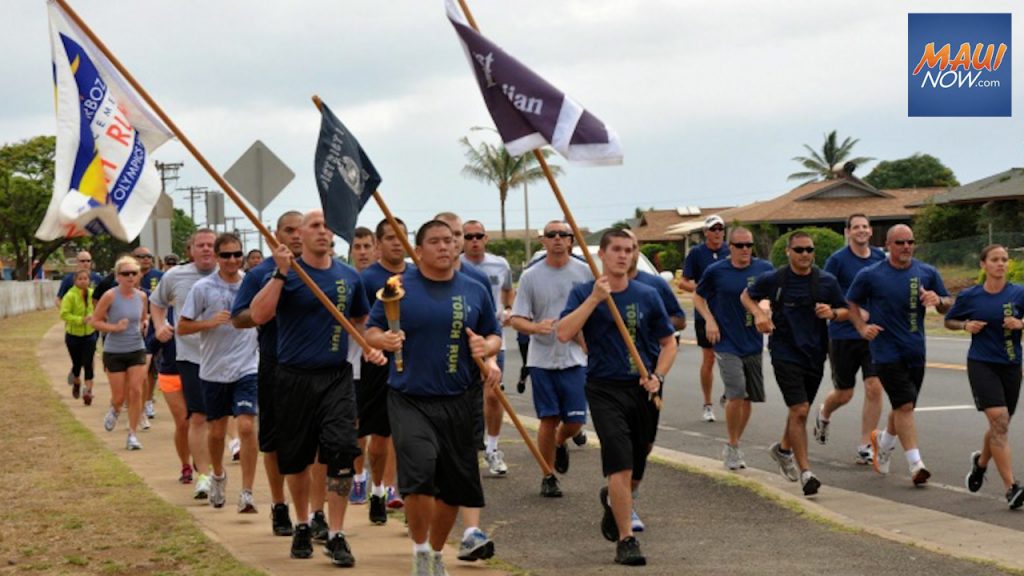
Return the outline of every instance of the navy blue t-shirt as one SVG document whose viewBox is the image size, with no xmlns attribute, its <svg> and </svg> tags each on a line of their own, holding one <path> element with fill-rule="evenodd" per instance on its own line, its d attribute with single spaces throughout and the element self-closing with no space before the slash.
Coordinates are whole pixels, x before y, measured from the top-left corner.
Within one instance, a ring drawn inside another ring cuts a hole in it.
<svg viewBox="0 0 1024 576">
<path fill-rule="evenodd" d="M 267 258 L 245 274 L 231 310 L 231 316 L 235 317 L 249 309 L 254 298 L 272 277 L 277 265 L 272 258 Z M 258 339 L 261 361 L 277 362 L 277 357 L 278 332 L 276 319 L 272 319 L 258 327 Z M 332 318 L 331 322 L 335 322 Z"/>
<path fill-rule="evenodd" d="M 638 282 L 630 281 L 624 291 L 612 293 L 612 298 L 624 321 L 627 329 L 635 342 L 642 361 L 649 372 L 654 370 L 660 350 L 659 340 L 674 333 L 663 303 L 656 290 Z M 588 358 L 587 373 L 588 379 L 627 381 L 639 379 L 639 372 L 616 326 L 606 301 L 602 301 L 585 322 L 582 332 L 588 347 Z M 574 286 L 560 317 L 565 317 L 581 305 L 592 293 L 594 280 Z"/>
<path fill-rule="evenodd" d="M 728 244 L 724 242 L 717 250 L 711 250 L 705 242 L 693 248 L 688 252 L 684 261 L 683 276 L 698 283 L 702 279 L 703 275 L 707 268 L 716 263 L 728 259 L 730 252 Z"/>
<path fill-rule="evenodd" d="M 347 361 L 348 347 L 348 337 L 344 330 L 293 270 L 288 272 L 276 310 L 278 330 L 278 344 L 277 355 L 279 364 L 304 369 L 316 369 L 342 367 Z M 311 267 L 299 257 L 298 262 L 325 294 L 346 317 L 357 319 L 367 315 L 369 310 L 361 280 L 358 273 L 349 265 L 333 260 L 329 268 L 322 270 Z"/>
<path fill-rule="evenodd" d="M 388 270 L 382 266 L 379 262 L 375 262 L 366 268 L 360 273 L 369 306 L 372 308 L 377 299 L 376 295 L 378 290 L 384 287 L 388 279 L 396 274 Z M 407 271 L 415 268 L 413 264 L 406 263 L 402 275 Z"/>
<path fill-rule="evenodd" d="M 914 259 L 906 270 L 894 268 L 888 260 L 876 263 L 862 270 L 855 278 L 846 296 L 848 301 L 869 309 L 871 314 L 869 322 L 884 328 L 870 344 L 872 361 L 877 364 L 903 362 L 912 367 L 923 366 L 926 354 L 924 317 L 926 309 L 920 302 L 920 290 L 930 290 L 945 298 L 948 294 L 940 276 L 934 267 Z"/>
<path fill-rule="evenodd" d="M 946 318 L 960 321 L 975 320 L 986 322 L 986 326 L 977 334 L 972 335 L 971 342 L 967 357 L 971 360 L 1001 364 L 1012 364 L 1021 365 L 1021 330 L 1008 330 L 1003 327 L 1003 320 L 1007 317 L 1021 318 L 1024 313 L 1024 287 L 1008 282 L 1003 290 L 995 294 L 988 293 L 982 285 L 973 286 L 965 290 L 958 295 L 954 304 L 947 314 Z"/>
<path fill-rule="evenodd" d="M 176 359 L 176 349 L 175 340 L 173 337 L 166 342 L 159 344 L 159 362 L 157 366 L 158 373 L 163 374 L 179 374 Z M 175 326 L 175 311 L 174 306 L 169 306 L 166 311 L 166 323 L 172 326 Z"/>
<path fill-rule="evenodd" d="M 753 285 L 748 288 L 748 295 L 755 301 L 766 299 L 772 300 L 772 321 L 775 328 L 769 339 L 769 348 L 773 360 L 804 365 L 810 361 L 815 368 L 823 364 L 828 352 L 828 321 L 817 317 L 814 310 L 816 303 L 827 303 L 833 308 L 845 308 L 847 304 L 836 278 L 827 272 L 819 271 L 817 295 L 816 301 L 812 301 L 812 274 L 800 276 L 789 270 L 782 273 L 787 274 L 778 307 L 774 301 L 778 293 L 780 272 L 776 270 L 759 275 Z"/>
<path fill-rule="evenodd" d="M 740 356 L 760 354 L 763 347 L 763 336 L 757 331 L 753 317 L 743 306 L 740 300 L 741 293 L 752 284 L 759 275 L 774 270 L 771 264 L 764 259 L 754 258 L 746 268 L 736 268 L 729 259 L 722 260 L 706 269 L 697 288 L 697 294 L 707 301 L 710 310 L 720 330 L 721 338 L 714 347 L 715 351 Z"/>
<path fill-rule="evenodd" d="M 500 328 L 488 295 L 490 289 L 457 272 L 449 281 L 436 281 L 425 278 L 417 269 L 409 269 L 402 276 L 406 296 L 400 301 L 400 315 L 401 327 L 406 336 L 403 346 L 404 371 L 399 373 L 391 353 L 387 353 L 390 366 L 388 384 L 402 393 L 417 396 L 455 396 L 463 393 L 476 381 L 478 370 L 471 356 L 466 331 L 467 326 L 480 336 L 500 335 Z M 373 305 L 367 327 L 375 327 L 385 331 L 389 330 L 384 304 L 379 301 Z"/>
<path fill-rule="evenodd" d="M 72 272 L 67 274 L 63 277 L 57 293 L 57 297 L 62 299 L 65 294 L 74 286 L 74 279 L 77 273 L 78 272 Z M 91 270 L 89 287 L 96 289 L 104 277 L 102 275 Z M 94 300 L 98 300 L 98 297 L 94 297 Z"/>
<path fill-rule="evenodd" d="M 667 313 L 670 318 L 680 317 L 685 320 L 686 314 L 680 305 L 678 299 L 666 280 L 660 276 L 639 270 L 634 280 L 653 288 L 657 291 L 664 304 Z"/>
<path fill-rule="evenodd" d="M 829 256 L 824 265 L 824 270 L 833 275 L 837 279 L 844 294 L 848 291 L 858 273 L 863 269 L 875 263 L 886 259 L 885 253 L 881 249 L 874 247 L 870 247 L 870 255 L 866 258 L 860 258 L 847 246 Z M 836 340 L 857 340 L 861 339 L 860 335 L 849 321 L 836 321 L 829 324 L 829 338 Z"/>
</svg>

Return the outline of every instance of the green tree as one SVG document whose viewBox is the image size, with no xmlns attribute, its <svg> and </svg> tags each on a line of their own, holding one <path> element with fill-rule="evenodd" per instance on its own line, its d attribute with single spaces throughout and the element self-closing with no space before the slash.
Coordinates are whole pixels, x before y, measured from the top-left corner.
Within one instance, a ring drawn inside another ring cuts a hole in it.
<svg viewBox="0 0 1024 576">
<path fill-rule="evenodd" d="M 172 247 L 173 252 L 181 258 L 184 258 L 185 248 L 189 238 L 198 228 L 193 219 L 181 209 L 175 207 L 171 225 Z M 167 256 L 165 254 L 159 256 Z"/>
<path fill-rule="evenodd" d="M 891 161 L 881 161 L 863 180 L 878 189 L 889 189 L 927 187 L 947 187 L 960 186 L 952 170 L 941 163 L 939 159 L 927 154 L 916 153 L 910 157 Z"/>
<path fill-rule="evenodd" d="M 532 152 L 517 156 L 511 156 L 503 145 L 494 145 L 485 141 L 474 147 L 466 136 L 459 140 L 465 149 L 464 151 L 467 162 L 461 172 L 463 176 L 496 186 L 498 188 L 501 211 L 501 238 L 506 239 L 506 219 L 505 204 L 510 190 L 522 185 L 545 179 L 546 177 L 535 156 Z M 562 175 L 562 167 L 548 164 L 554 176 Z M 543 149 L 542 153 L 546 159 L 553 153 L 549 149 Z"/>
<path fill-rule="evenodd" d="M 611 224 L 609 227 L 615 229 L 620 230 L 627 229 L 625 230 L 631 229 L 631 224 L 630 219 L 621 219 Z M 645 210 L 638 206 L 634 210 L 634 214 L 631 220 L 639 220 L 644 214 Z M 647 209 L 647 211 L 654 210 L 653 206 Z"/>
<path fill-rule="evenodd" d="M 803 180 L 807 183 L 821 179 L 835 179 L 837 175 L 833 168 L 839 163 L 850 162 L 860 165 L 871 161 L 875 158 L 867 157 L 858 157 L 850 158 L 854 146 L 858 143 L 860 139 L 845 138 L 842 143 L 837 143 L 837 132 L 834 130 L 826 135 L 820 153 L 809 145 L 803 144 L 810 156 L 798 156 L 791 159 L 802 165 L 805 170 L 788 175 L 788 180 Z"/>
<path fill-rule="evenodd" d="M 816 227 L 804 227 L 785 233 L 776 240 L 771 251 L 771 261 L 774 266 L 783 266 L 789 261 L 785 252 L 790 236 L 799 231 L 807 233 L 811 236 L 815 249 L 815 264 L 820 268 L 824 266 L 825 261 L 830 255 L 844 246 L 845 242 L 843 236 L 828 228 Z"/>
<path fill-rule="evenodd" d="M 975 205 L 933 204 L 928 204 L 918 211 L 913 220 L 913 227 L 917 241 L 921 243 L 933 243 L 958 239 L 979 234 L 980 214 L 979 208 Z"/>
<path fill-rule="evenodd" d="M 35 233 L 46 212 L 52 193 L 54 173 L 55 136 L 40 136 L 0 147 L 0 238 L 15 258 L 15 278 L 22 280 L 27 279 L 30 246 L 34 258 L 43 263 L 67 241 L 63 238 L 44 242 L 35 238 Z"/>
</svg>

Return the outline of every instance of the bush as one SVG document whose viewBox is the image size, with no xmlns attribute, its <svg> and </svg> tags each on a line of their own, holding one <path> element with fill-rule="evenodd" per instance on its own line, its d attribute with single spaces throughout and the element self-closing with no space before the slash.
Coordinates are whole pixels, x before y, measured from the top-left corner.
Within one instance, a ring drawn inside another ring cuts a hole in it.
<svg viewBox="0 0 1024 576">
<path fill-rule="evenodd" d="M 655 262 L 658 254 L 666 249 L 666 245 L 658 243 L 641 244 L 640 249 L 641 253 L 648 258 L 651 262 Z"/>
<path fill-rule="evenodd" d="M 815 264 L 820 268 L 824 266 L 824 262 L 830 255 L 844 246 L 845 242 L 844 237 L 830 229 L 818 227 L 805 227 L 788 232 L 779 237 L 772 247 L 770 261 L 777 267 L 786 264 L 788 260 L 785 250 L 790 236 L 797 232 L 804 232 L 810 235 L 815 247 Z"/>
<path fill-rule="evenodd" d="M 667 245 L 665 249 L 658 252 L 653 260 L 659 271 L 668 271 L 673 272 L 678 269 L 682 269 L 683 256 L 674 245 Z"/>
</svg>

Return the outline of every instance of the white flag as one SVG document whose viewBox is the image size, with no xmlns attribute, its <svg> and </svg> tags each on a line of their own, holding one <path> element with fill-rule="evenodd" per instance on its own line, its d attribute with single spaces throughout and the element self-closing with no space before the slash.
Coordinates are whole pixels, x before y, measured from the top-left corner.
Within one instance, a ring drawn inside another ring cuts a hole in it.
<svg viewBox="0 0 1024 576">
<path fill-rule="evenodd" d="M 53 195 L 45 217 L 35 235 L 42 240 L 88 235 L 110 234 L 124 241 L 134 241 L 146 222 L 161 193 L 161 181 L 148 154 L 174 136 L 147 108 L 113 66 L 54 1 L 49 0 L 48 5 L 56 101 L 57 128 Z"/>
</svg>

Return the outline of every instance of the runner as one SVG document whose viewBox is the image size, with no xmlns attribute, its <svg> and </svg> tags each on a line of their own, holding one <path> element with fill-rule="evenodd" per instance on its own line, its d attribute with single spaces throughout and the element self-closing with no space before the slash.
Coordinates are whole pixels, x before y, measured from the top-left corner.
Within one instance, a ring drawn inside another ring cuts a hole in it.
<svg viewBox="0 0 1024 576">
<path fill-rule="evenodd" d="M 1009 261 L 1008 251 L 1002 245 L 992 244 L 983 249 L 980 254 L 981 267 L 984 274 L 984 282 L 961 292 L 946 316 L 945 325 L 949 330 L 963 330 L 971 334 L 971 344 L 967 357 L 968 377 L 977 409 L 985 413 L 989 424 L 982 443 L 982 449 L 971 454 L 971 468 L 964 481 L 970 493 L 979 491 L 983 484 L 988 464 L 994 462 L 1003 482 L 1009 509 L 1019 509 L 1024 503 L 1024 489 L 1014 478 L 1008 428 L 1019 398 L 1021 385 L 1021 331 L 1024 327 L 1021 317 L 1024 313 L 1024 287 L 1008 282 L 1006 277 Z"/>
<path fill-rule="evenodd" d="M 888 229 L 886 243 L 890 258 L 866 268 L 857 275 L 847 294 L 850 320 L 863 338 L 869 341 L 873 363 L 892 407 L 886 429 L 873 431 L 871 438 L 874 455 L 873 465 L 876 472 L 888 475 L 892 452 L 898 439 L 903 446 L 914 486 L 923 486 L 931 475 L 921 458 L 914 418 L 914 410 L 924 378 L 925 366 L 925 332 L 924 317 L 927 307 L 934 306 L 941 315 L 949 310 L 951 301 L 938 272 L 931 266 L 913 258 L 915 242 L 911 228 L 905 225 L 896 225 Z M 871 311 L 870 324 L 860 315 L 863 307 Z"/>
<path fill-rule="evenodd" d="M 681 289 L 695 294 L 698 285 L 706 269 L 713 264 L 729 257 L 729 247 L 724 243 L 725 235 L 725 223 L 719 215 L 710 215 L 703 224 L 705 241 L 688 252 L 684 261 L 683 273 L 679 283 Z M 694 328 L 698 344 L 702 351 L 702 361 L 699 373 L 703 400 L 702 418 L 706 422 L 715 422 L 715 417 L 711 401 L 715 357 L 714 344 L 708 339 L 706 331 L 706 321 L 698 311 L 695 315 Z"/>
<path fill-rule="evenodd" d="M 593 279 L 588 266 L 571 257 L 572 233 L 567 224 L 558 220 L 546 223 L 541 243 L 547 251 L 545 258 L 524 271 L 512 309 L 511 326 L 531 339 L 525 364 L 530 370 L 535 411 L 540 422 L 537 434 L 537 445 L 547 464 L 561 474 L 567 473 L 569 468 L 569 454 L 566 441 L 574 437 L 586 422 L 586 397 L 585 392 L 587 356 L 578 339 L 563 343 L 556 341 L 555 326 L 573 287 Z M 542 479 L 541 495 L 547 497 L 561 497 L 562 493 L 557 478 L 553 475 Z"/>
<path fill-rule="evenodd" d="M 145 339 L 147 354 L 147 374 L 144 391 L 143 429 L 149 429 L 149 419 L 156 417 L 155 409 L 153 401 L 157 376 L 157 357 L 160 349 L 159 342 L 155 337 L 155 330 L 152 322 L 150 322 L 145 335 Z M 153 267 L 154 257 L 151 251 L 141 246 L 132 250 L 132 255 L 140 264 L 141 277 L 139 286 L 148 297 L 158 284 L 163 275 L 161 271 Z"/>
<path fill-rule="evenodd" d="M 96 288 L 103 278 L 103 276 L 93 270 L 93 261 L 91 255 L 88 251 L 83 250 L 78 253 L 76 257 L 76 270 L 67 274 L 63 277 L 55 299 L 55 305 L 60 308 L 63 297 L 75 284 L 75 277 L 78 272 L 83 270 L 89 273 L 89 287 Z"/>
<path fill-rule="evenodd" d="M 260 264 L 264 258 L 262 251 L 259 249 L 250 249 L 246 255 L 245 258 L 244 272 L 247 273 Z"/>
<path fill-rule="evenodd" d="M 600 490 L 600 500 L 604 513 L 601 525 L 602 534 L 608 540 L 617 542 L 615 562 L 626 565 L 646 565 L 646 560 L 632 531 L 632 491 L 637 489 L 644 475 L 652 431 L 651 395 L 658 392 L 674 360 L 677 348 L 668 316 L 656 291 L 640 283 L 630 281 L 627 274 L 633 258 L 634 245 L 632 237 L 623 231 L 612 229 L 602 236 L 598 255 L 602 259 L 604 275 L 596 280 L 573 287 L 557 328 L 557 337 L 562 344 L 574 340 L 581 331 L 589 350 L 586 391 L 595 429 L 601 442 L 602 469 L 608 485 Z M 639 373 L 612 319 L 606 300 L 610 294 L 635 339 L 637 348 L 650 376 L 646 381 L 640 381 Z M 661 348 L 657 358 L 650 355 L 656 343 Z"/>
<path fill-rule="evenodd" d="M 111 390 L 110 408 L 104 420 L 104 428 L 109 432 L 115 428 L 121 408 L 127 398 L 129 423 L 126 444 L 127 450 L 140 450 L 142 446 L 137 437 L 142 408 L 142 391 L 146 368 L 146 358 L 143 331 L 147 321 L 147 299 L 144 293 L 135 287 L 140 274 L 139 263 L 129 255 L 117 259 L 114 270 L 117 275 L 118 287 L 109 291 L 98 301 L 93 318 L 93 327 L 107 334 L 104 344 L 103 360 Z"/>
<path fill-rule="evenodd" d="M 776 380 L 789 410 L 781 442 L 775 442 L 769 448 L 769 453 L 779 466 L 780 473 L 791 482 L 799 481 L 805 496 L 815 495 L 820 487 L 820 480 L 811 472 L 808 459 L 806 426 L 809 408 L 821 383 L 828 349 L 828 321 L 844 320 L 848 313 L 843 292 L 834 276 L 814 266 L 814 244 L 810 234 L 798 231 L 788 237 L 786 252 L 789 264 L 774 271 L 762 273 L 741 295 L 742 304 L 754 318 L 756 327 L 761 333 L 769 334 L 769 347 Z M 772 306 L 770 315 L 759 306 L 758 301 L 768 300 Z"/>
<path fill-rule="evenodd" d="M 694 297 L 695 310 L 705 319 L 707 339 L 713 345 L 727 399 L 725 409 L 728 442 L 723 451 L 723 463 L 727 469 L 734 470 L 745 468 L 744 454 L 740 448 L 740 442 L 751 415 L 753 402 L 762 403 L 765 399 L 762 368 L 763 337 L 758 331 L 752 315 L 744 308 L 740 298 L 742 293 L 759 275 L 773 270 L 771 263 L 752 256 L 754 243 L 752 234 L 747 228 L 737 227 L 730 231 L 730 253 L 728 258 L 712 265 L 705 270 Z"/>
<path fill-rule="evenodd" d="M 486 288 L 454 271 L 453 262 L 457 259 L 451 227 L 436 219 L 423 225 L 416 234 L 416 252 L 422 268 L 407 271 L 403 276 L 405 291 L 401 312 L 403 332 L 390 332 L 382 303 L 374 305 L 367 334 L 370 344 L 390 351 L 403 350 L 404 370 L 399 373 L 393 361 L 389 379 L 388 410 L 398 461 L 399 489 L 404 499 L 410 537 L 413 542 L 413 574 L 420 576 L 446 574 L 441 552 L 455 521 L 459 507 L 482 507 L 484 503 L 474 436 L 475 399 L 469 390 L 477 385 L 471 357 L 487 358 L 500 350 L 500 327 L 492 310 Z M 501 373 L 493 361 L 485 385 L 493 388 L 501 382 Z"/>
<path fill-rule="evenodd" d="M 819 408 L 815 417 L 814 437 L 819 444 L 827 444 L 831 414 L 852 400 L 858 369 L 861 373 L 864 384 L 864 404 L 862 410 L 860 443 L 857 447 L 857 463 L 868 465 L 872 464 L 873 456 L 870 440 L 871 432 L 877 428 L 882 410 L 882 388 L 873 366 L 868 342 L 862 339 L 850 322 L 834 321 L 829 324 L 830 345 L 829 352 L 834 389 L 830 391 Z M 854 214 L 847 218 L 845 234 L 849 244 L 828 257 L 823 269 L 836 277 L 845 295 L 859 270 L 886 259 L 883 251 L 870 245 L 872 228 L 868 217 L 862 214 Z"/>
<path fill-rule="evenodd" d="M 60 314 L 65 323 L 65 342 L 72 364 L 69 380 L 72 385 L 72 397 L 78 399 L 81 395 L 85 406 L 91 405 L 93 396 L 94 362 L 97 339 L 97 335 L 92 324 L 94 309 L 92 297 L 93 289 L 89 287 L 90 275 L 88 270 L 79 270 L 74 276 L 74 287 L 65 294 L 61 301 Z M 80 376 L 84 376 L 85 384 L 84 394 L 81 390 L 82 381 Z"/>
<path fill-rule="evenodd" d="M 229 417 L 234 416 L 237 422 L 242 476 L 242 486 L 238 502 L 238 513 L 257 513 L 252 492 L 257 456 L 257 445 L 254 422 L 257 411 L 257 377 L 258 347 L 256 331 L 252 329 L 239 330 L 230 325 L 230 310 L 238 292 L 244 275 L 241 271 L 244 256 L 240 239 L 232 233 L 222 233 L 215 241 L 214 250 L 218 258 L 218 272 L 197 281 L 189 293 L 181 310 L 177 331 L 182 336 L 200 333 L 200 374 L 208 424 L 208 445 L 213 471 L 209 502 L 215 508 L 223 507 L 226 501 L 227 475 L 223 465 L 226 433 Z"/>
<path fill-rule="evenodd" d="M 353 234 L 353 240 L 350 246 L 349 261 L 359 274 L 378 259 L 376 238 L 373 231 L 365 227 L 355 227 Z M 367 437 L 359 437 L 360 456 L 354 460 L 354 473 L 352 487 L 349 496 L 349 504 L 362 505 L 367 503 L 367 471 L 364 465 L 367 447 Z M 362 351 L 349 335 L 349 344 L 348 361 L 353 367 L 353 381 L 357 394 L 357 402 L 361 401 L 360 389 L 362 378 Z"/>
<path fill-rule="evenodd" d="M 180 376 L 175 358 L 176 354 L 174 339 L 170 339 L 164 344 L 155 338 L 147 343 L 147 348 L 150 352 L 157 367 L 157 383 L 170 412 L 174 423 L 173 443 L 180 462 L 181 470 L 179 482 L 183 484 L 190 484 L 194 480 L 188 441 L 188 425 L 187 410 Z M 166 321 L 173 327 L 175 323 L 175 311 L 173 306 L 166 310 Z M 158 353 L 153 354 L 153 349 L 159 345 Z"/>
</svg>

